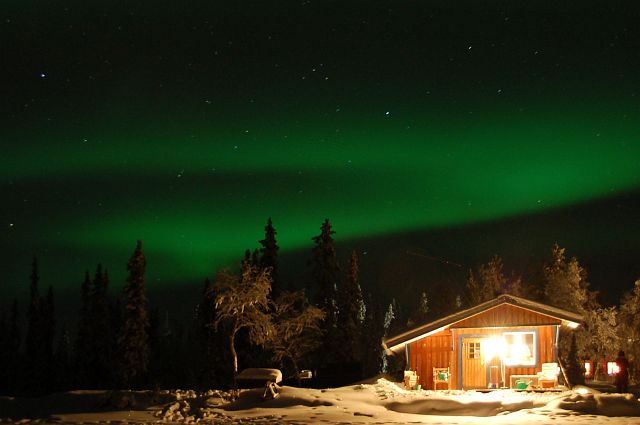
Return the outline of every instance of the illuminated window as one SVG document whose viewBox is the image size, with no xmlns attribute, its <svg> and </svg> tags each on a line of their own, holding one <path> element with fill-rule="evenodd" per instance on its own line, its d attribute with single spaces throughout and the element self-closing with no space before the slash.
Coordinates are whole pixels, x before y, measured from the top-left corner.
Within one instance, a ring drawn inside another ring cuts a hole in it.
<svg viewBox="0 0 640 425">
<path fill-rule="evenodd" d="M 505 351 L 504 364 L 508 366 L 536 366 L 536 359 L 535 355 L 536 351 L 535 343 L 534 332 L 507 332 L 503 334 L 505 346 Z"/>
<path fill-rule="evenodd" d="M 612 376 L 616 374 L 620 371 L 619 367 L 616 362 L 607 362 L 607 371 L 608 375 Z"/>
<path fill-rule="evenodd" d="M 480 342 L 472 342 L 468 344 L 468 350 L 467 357 L 470 359 L 480 359 L 481 357 L 481 349 Z"/>
</svg>

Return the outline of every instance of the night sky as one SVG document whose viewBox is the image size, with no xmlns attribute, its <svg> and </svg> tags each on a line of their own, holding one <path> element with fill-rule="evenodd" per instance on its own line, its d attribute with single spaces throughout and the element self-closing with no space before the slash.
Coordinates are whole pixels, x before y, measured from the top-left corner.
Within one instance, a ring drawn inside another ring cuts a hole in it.
<svg viewBox="0 0 640 425">
<path fill-rule="evenodd" d="M 102 262 L 109 270 L 114 287 L 123 285 L 126 261 L 140 238 L 148 259 L 149 291 L 197 285 L 221 266 L 236 266 L 245 249 L 257 247 L 267 218 L 272 216 L 290 279 L 303 280 L 305 261 L 323 219 L 331 218 L 342 254 L 353 247 L 360 253 L 367 285 L 418 287 L 432 271 L 435 262 L 406 251 L 453 260 L 465 270 L 500 253 L 510 270 L 526 274 L 557 240 L 588 269 L 595 289 L 627 290 L 640 275 L 640 6 L 639 2 L 405 1 L 189 2 L 169 1 L 16 1 L 4 1 L 0 13 L 2 154 L 0 158 L 0 296 L 23 296 L 28 287 L 29 264 L 35 254 L 41 264 L 42 284 L 76 291 L 85 271 Z"/>
</svg>

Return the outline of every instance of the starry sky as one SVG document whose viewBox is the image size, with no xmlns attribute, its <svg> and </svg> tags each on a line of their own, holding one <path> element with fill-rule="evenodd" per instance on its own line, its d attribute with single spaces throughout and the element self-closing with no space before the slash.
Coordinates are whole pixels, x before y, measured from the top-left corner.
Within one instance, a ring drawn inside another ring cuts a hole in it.
<svg viewBox="0 0 640 425">
<path fill-rule="evenodd" d="M 363 259 L 363 274 L 381 285 L 397 285 L 399 264 L 416 272 L 406 280 L 419 282 L 427 266 L 405 252 L 422 252 L 437 258 L 452 257 L 466 269 L 499 253 L 517 273 L 545 255 L 556 240 L 585 263 L 595 288 L 629 288 L 639 276 L 640 158 L 640 5 L 633 1 L 567 2 L 461 1 L 158 1 L 120 2 L 98 1 L 5 1 L 0 14 L 2 49 L 0 192 L 0 296 L 21 295 L 27 290 L 30 259 L 37 255 L 45 285 L 76 290 L 86 270 L 105 263 L 116 287 L 123 285 L 126 261 L 140 238 L 147 256 L 150 291 L 196 285 L 220 267 L 236 265 L 246 248 L 256 248 L 268 216 L 273 218 L 283 259 L 291 258 L 292 279 L 302 279 L 304 258 L 324 218 L 331 218 L 341 250 L 357 249 Z"/>
</svg>

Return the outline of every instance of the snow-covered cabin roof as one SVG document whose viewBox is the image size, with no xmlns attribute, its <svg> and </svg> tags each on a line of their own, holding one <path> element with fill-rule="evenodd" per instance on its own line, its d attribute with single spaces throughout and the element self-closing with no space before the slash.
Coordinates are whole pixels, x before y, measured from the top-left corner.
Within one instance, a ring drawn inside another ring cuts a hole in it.
<svg viewBox="0 0 640 425">
<path fill-rule="evenodd" d="M 385 347 L 394 351 L 399 349 L 405 344 L 441 331 L 451 327 L 461 321 L 501 305 L 507 304 L 522 308 L 560 320 L 564 324 L 575 327 L 583 321 L 582 316 L 577 313 L 507 294 L 503 294 L 493 299 L 465 310 L 460 311 L 429 323 L 417 327 L 403 333 L 385 338 L 383 342 Z"/>
</svg>

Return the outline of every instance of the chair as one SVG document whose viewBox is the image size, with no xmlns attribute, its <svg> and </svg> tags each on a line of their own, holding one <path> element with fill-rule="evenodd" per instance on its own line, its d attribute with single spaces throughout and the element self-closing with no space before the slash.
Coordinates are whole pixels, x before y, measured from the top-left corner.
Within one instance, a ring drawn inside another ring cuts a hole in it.
<svg viewBox="0 0 640 425">
<path fill-rule="evenodd" d="M 438 389 L 438 384 L 441 383 L 446 384 L 447 391 L 450 388 L 449 383 L 450 373 L 449 368 L 439 368 L 433 367 L 433 389 L 436 390 Z"/>
<path fill-rule="evenodd" d="M 404 382 L 405 388 L 408 390 L 414 390 L 419 380 L 419 376 L 418 376 L 416 371 L 412 371 L 410 370 L 404 372 Z"/>
<path fill-rule="evenodd" d="M 553 362 L 551 363 L 543 363 L 541 366 L 541 372 L 538 372 L 538 385 L 542 388 L 553 388 L 557 387 L 558 383 L 558 375 L 559 371 L 557 362 Z"/>
</svg>

